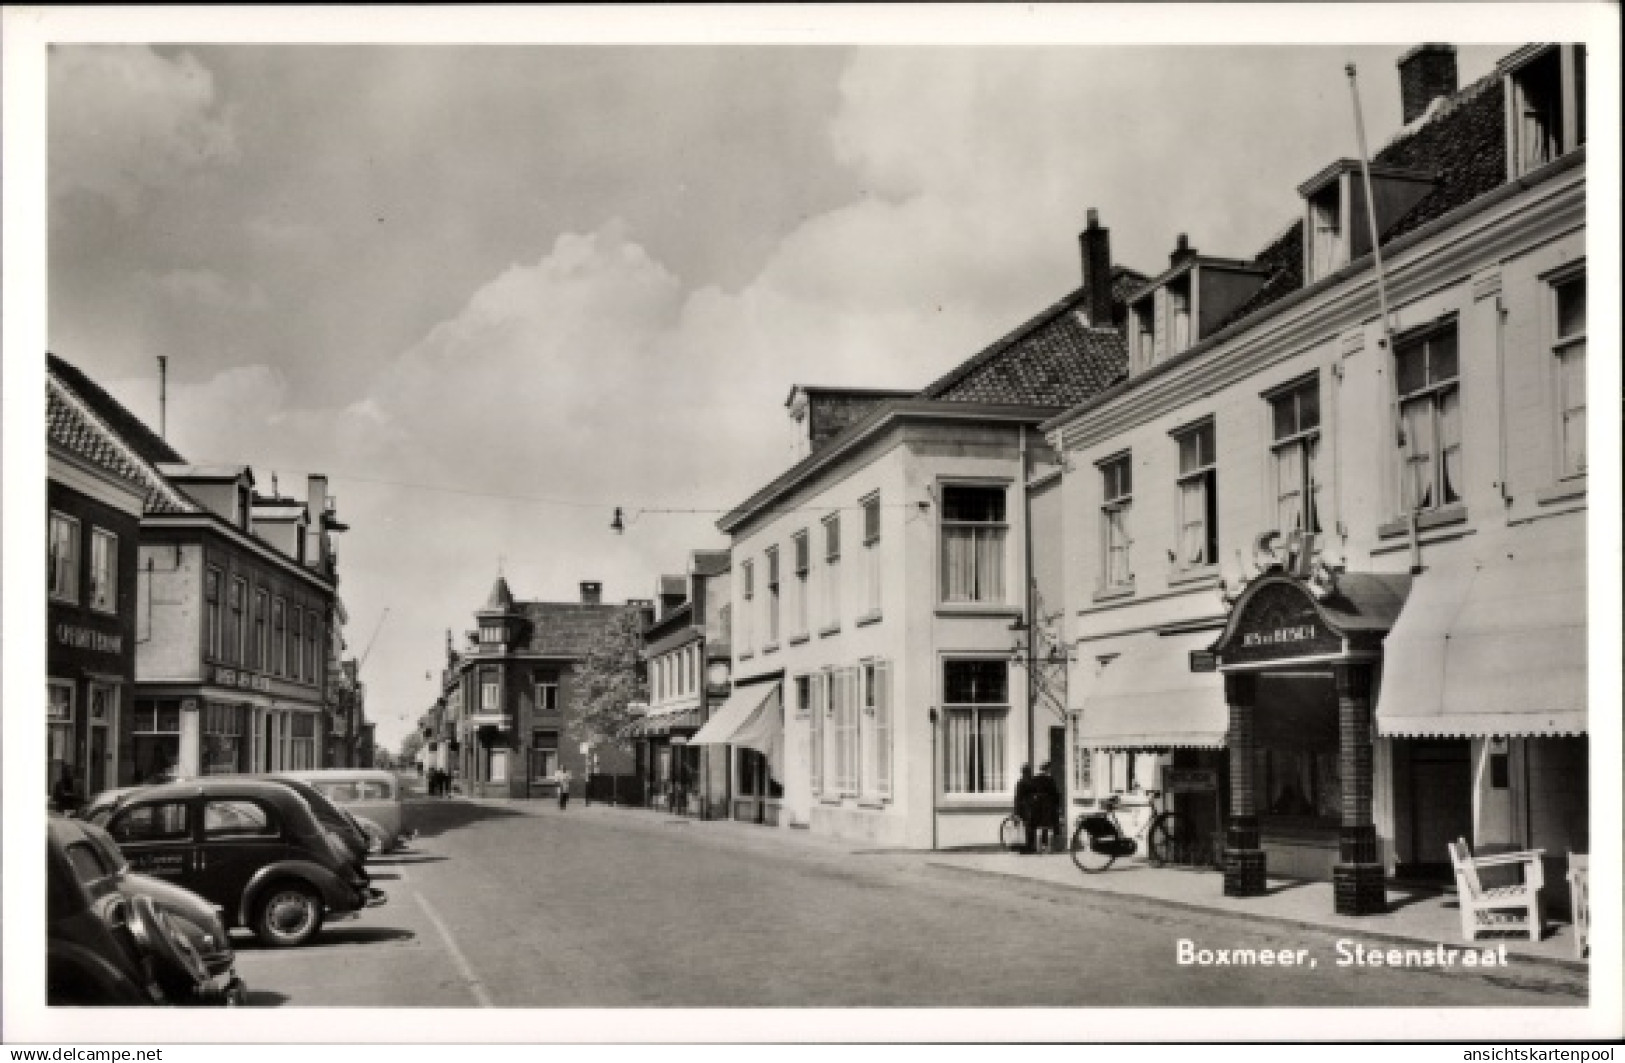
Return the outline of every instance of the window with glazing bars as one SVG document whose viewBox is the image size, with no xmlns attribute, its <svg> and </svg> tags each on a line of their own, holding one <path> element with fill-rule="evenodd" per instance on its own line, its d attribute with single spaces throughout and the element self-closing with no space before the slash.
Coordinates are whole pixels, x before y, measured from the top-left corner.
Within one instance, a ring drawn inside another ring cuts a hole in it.
<svg viewBox="0 0 1625 1063">
<path fill-rule="evenodd" d="M 1001 603 L 1005 602 L 1006 508 L 1006 489 L 1000 486 L 942 485 L 942 601 L 949 603 Z"/>
<path fill-rule="evenodd" d="M 866 615 L 879 615 L 881 611 L 881 572 L 880 553 L 881 531 L 881 507 L 879 495 L 873 495 L 862 502 L 864 523 L 865 573 L 866 592 L 865 597 Z"/>
<path fill-rule="evenodd" d="M 1179 524 L 1176 563 L 1179 568 L 1187 569 L 1216 563 L 1218 547 L 1217 534 L 1217 504 L 1214 424 L 1209 421 L 1176 434 L 1178 453 Z"/>
<path fill-rule="evenodd" d="M 1586 305 L 1586 276 L 1582 273 L 1558 281 L 1553 286 L 1555 309 L 1555 352 L 1559 382 L 1561 476 L 1582 476 L 1587 470 L 1586 433 L 1586 354 L 1587 350 Z"/>
<path fill-rule="evenodd" d="M 1317 375 L 1269 398 L 1272 414 L 1272 458 L 1276 497 L 1276 529 L 1284 535 L 1294 532 L 1314 534 L 1321 532 L 1319 497 L 1318 455 L 1320 444 L 1319 380 Z"/>
<path fill-rule="evenodd" d="M 1395 354 L 1398 419 L 1398 452 L 1401 468 L 1401 504 L 1407 512 L 1431 510 L 1459 502 L 1463 483 L 1461 416 L 1456 325 L 1453 321 L 1447 326 L 1397 344 Z"/>
<path fill-rule="evenodd" d="M 1101 536 L 1102 540 L 1102 584 L 1104 589 L 1124 589 L 1132 586 L 1130 519 L 1132 510 L 1132 463 L 1130 454 L 1123 454 L 1099 465 L 1102 478 Z"/>
</svg>

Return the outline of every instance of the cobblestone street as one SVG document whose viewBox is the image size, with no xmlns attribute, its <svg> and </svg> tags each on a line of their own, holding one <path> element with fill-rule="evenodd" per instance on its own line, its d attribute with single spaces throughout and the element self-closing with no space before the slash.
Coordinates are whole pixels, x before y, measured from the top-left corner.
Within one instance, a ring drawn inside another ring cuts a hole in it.
<svg viewBox="0 0 1625 1063">
<path fill-rule="evenodd" d="M 376 883 L 390 893 L 388 906 L 330 927 L 312 948 L 270 953 L 241 941 L 240 967 L 259 1005 L 791 1007 L 1246 1005 L 1293 1006 L 1576 1006 L 1587 999 L 1584 973 L 1513 958 L 1507 969 L 1339 968 L 1336 933 L 1287 927 L 998 876 L 967 874 L 934 864 L 929 854 L 858 850 L 819 839 L 733 824 L 698 823 L 627 809 L 453 800 L 414 802 L 423 831 L 411 852 L 375 860 Z M 1298 949 L 1313 966 L 1194 966 L 1176 962 L 1181 939 L 1208 949 Z"/>
</svg>

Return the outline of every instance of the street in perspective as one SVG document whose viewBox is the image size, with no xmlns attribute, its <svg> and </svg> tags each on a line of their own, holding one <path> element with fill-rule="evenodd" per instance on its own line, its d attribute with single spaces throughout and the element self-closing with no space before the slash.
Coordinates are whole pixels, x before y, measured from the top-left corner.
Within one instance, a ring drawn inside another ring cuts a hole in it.
<svg viewBox="0 0 1625 1063">
<path fill-rule="evenodd" d="M 1618 551 L 1588 551 L 1596 437 L 1588 422 L 1587 42 L 1027 48 L 111 45 L 50 48 L 50 348 L 42 352 L 46 441 L 45 723 L 47 855 L 46 1017 L 85 1005 L 373 1009 L 1057 1008 L 1087 1041 L 1093 1008 L 1327 1008 L 1486 1009 L 1505 1027 L 1578 1038 L 1617 1018 L 1591 932 L 1594 762 L 1617 776 L 1615 751 L 1592 738 L 1591 690 L 1620 665 L 1587 657 Z"/>
</svg>

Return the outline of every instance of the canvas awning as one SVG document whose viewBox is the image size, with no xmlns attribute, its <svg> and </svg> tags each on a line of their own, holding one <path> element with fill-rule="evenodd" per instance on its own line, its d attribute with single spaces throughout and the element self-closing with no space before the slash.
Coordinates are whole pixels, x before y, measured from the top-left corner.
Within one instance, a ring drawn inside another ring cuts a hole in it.
<svg viewBox="0 0 1625 1063">
<path fill-rule="evenodd" d="M 782 779 L 783 754 L 783 730 L 782 683 L 774 682 L 768 695 L 734 732 L 730 744 L 758 751 L 767 759 L 770 775 L 777 779 Z"/>
<path fill-rule="evenodd" d="M 1078 745 L 1091 749 L 1219 748 L 1225 745 L 1229 717 L 1220 673 L 1190 671 L 1190 653 L 1209 649 L 1217 634 L 1209 631 L 1171 635 L 1145 634 L 1107 666 L 1099 681 L 1084 694 L 1079 705 Z"/>
<path fill-rule="evenodd" d="M 1586 569 L 1583 555 L 1556 555 L 1542 558 L 1515 557 L 1474 569 L 1430 571 L 1415 579 L 1409 599 L 1384 643 L 1383 670 L 1375 721 L 1378 735 L 1400 737 L 1458 737 L 1579 735 L 1587 732 L 1587 664 Z"/>
<path fill-rule="evenodd" d="M 674 731 L 696 728 L 700 726 L 700 712 L 697 703 L 672 707 L 663 707 L 633 721 L 624 732 L 625 737 L 660 737 L 669 735 Z"/>
</svg>

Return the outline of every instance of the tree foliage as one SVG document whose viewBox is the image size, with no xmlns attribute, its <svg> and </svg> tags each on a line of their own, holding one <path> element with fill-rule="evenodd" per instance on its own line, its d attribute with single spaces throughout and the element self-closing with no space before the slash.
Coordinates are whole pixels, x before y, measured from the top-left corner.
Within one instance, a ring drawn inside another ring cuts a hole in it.
<svg viewBox="0 0 1625 1063">
<path fill-rule="evenodd" d="M 415 761 L 418 752 L 424 744 L 424 739 L 420 730 L 414 729 L 402 739 L 400 750 L 400 762 L 409 765 Z"/>
<path fill-rule="evenodd" d="M 565 727 L 574 739 L 600 746 L 607 745 L 629 752 L 631 744 L 620 736 L 633 717 L 628 705 L 647 701 L 647 688 L 641 659 L 643 615 L 637 608 L 628 608 L 617 613 L 595 634 L 570 678 L 573 711 Z"/>
</svg>

